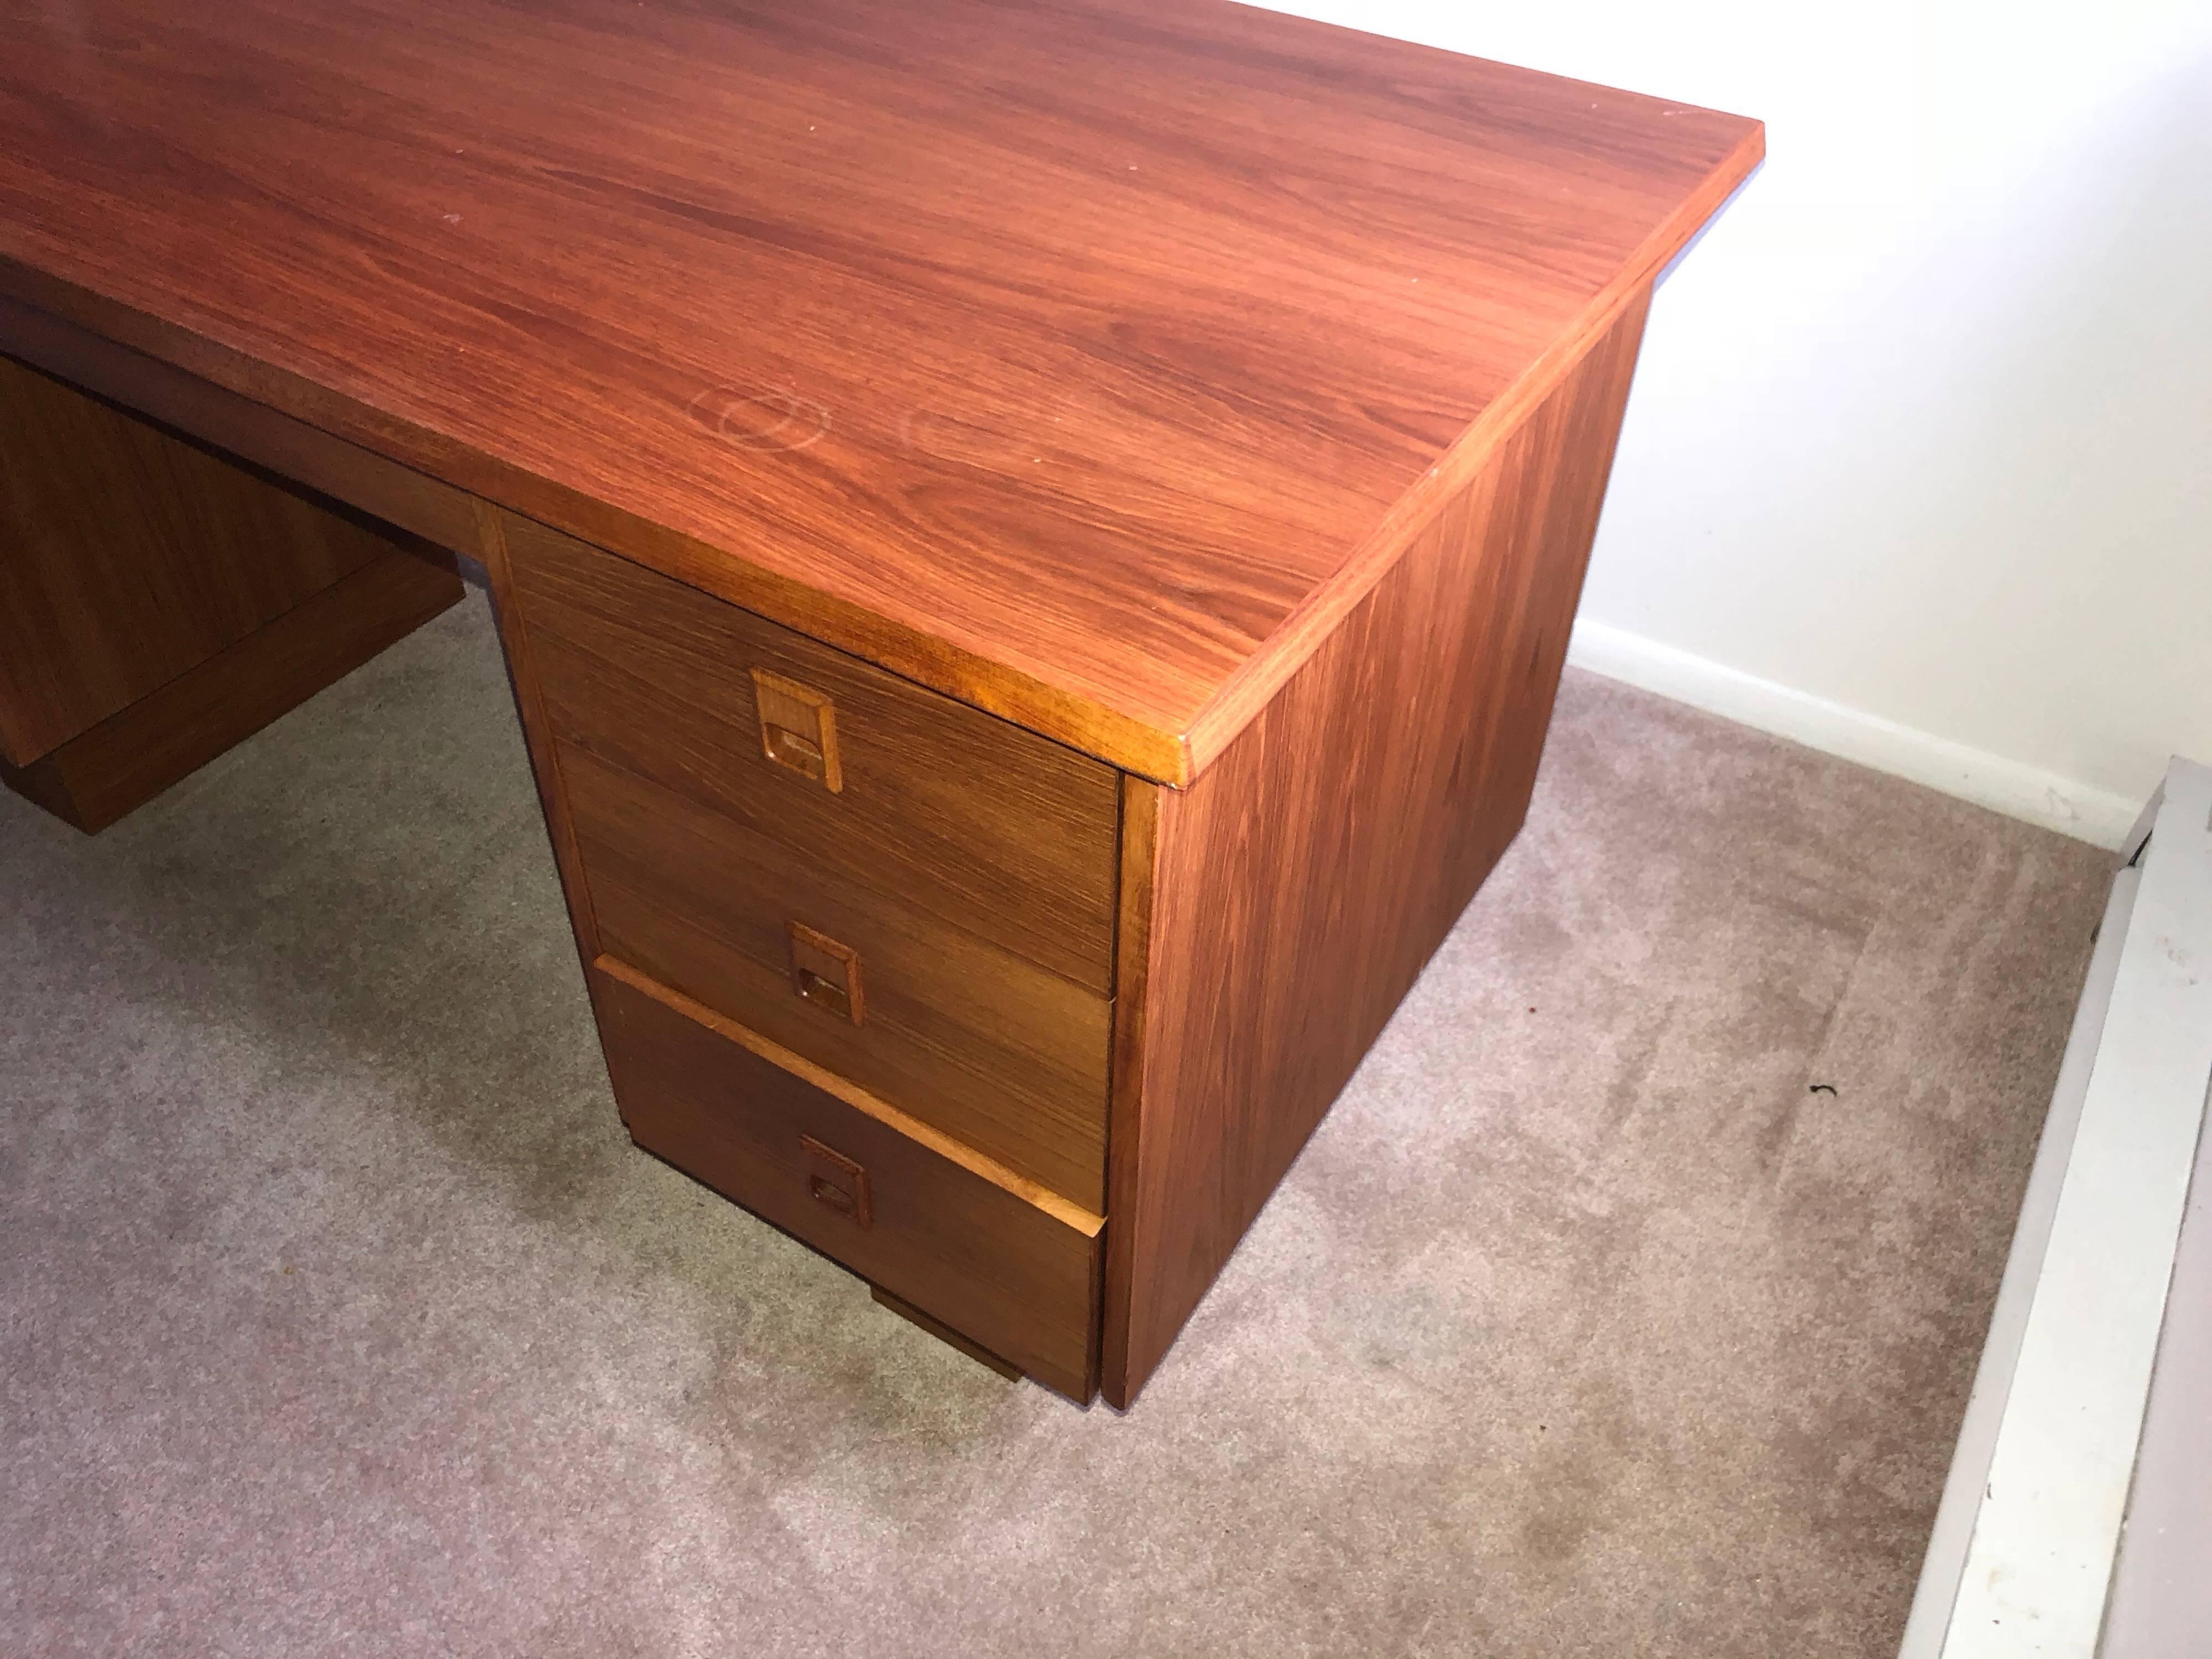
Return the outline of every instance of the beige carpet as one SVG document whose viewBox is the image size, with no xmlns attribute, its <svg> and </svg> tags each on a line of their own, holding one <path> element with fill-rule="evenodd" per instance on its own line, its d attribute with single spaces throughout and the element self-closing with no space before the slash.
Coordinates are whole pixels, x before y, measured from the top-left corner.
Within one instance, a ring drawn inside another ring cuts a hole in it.
<svg viewBox="0 0 2212 1659">
<path fill-rule="evenodd" d="M 859 1284 L 628 1146 L 609 1099 L 488 617 L 477 598 L 96 842 L 0 796 L 0 1643 L 7 1655 L 933 1656 L 1882 1656 L 1893 1651 L 2107 878 L 2105 854 L 1595 679 L 1569 676 L 1529 825 L 1389 1030 L 1133 1413 L 1085 1412 L 995 1376 L 872 1306 Z"/>
</svg>

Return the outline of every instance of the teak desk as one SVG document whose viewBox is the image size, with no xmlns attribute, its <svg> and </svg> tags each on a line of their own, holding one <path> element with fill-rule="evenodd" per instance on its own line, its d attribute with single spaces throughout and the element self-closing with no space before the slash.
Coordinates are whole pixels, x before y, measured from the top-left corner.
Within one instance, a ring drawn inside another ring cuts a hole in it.
<svg viewBox="0 0 2212 1659">
<path fill-rule="evenodd" d="M 860 1273 L 904 1310 L 1079 1401 L 1131 1401 L 1431 953 L 1518 829 L 1531 791 L 1653 282 L 1761 157 L 1758 123 L 1206 0 L 756 0 L 605 5 L 581 0 L 82 0 L 11 8 L 0 26 L 0 744 L 9 786 L 89 830 L 127 811 L 459 598 L 453 551 L 484 564 L 618 1103 L 635 1140 Z"/>
</svg>

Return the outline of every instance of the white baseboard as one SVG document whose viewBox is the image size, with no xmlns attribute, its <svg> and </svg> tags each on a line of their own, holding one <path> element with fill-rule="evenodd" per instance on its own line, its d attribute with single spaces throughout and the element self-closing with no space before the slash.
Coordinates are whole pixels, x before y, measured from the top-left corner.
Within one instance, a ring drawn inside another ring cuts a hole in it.
<svg viewBox="0 0 2212 1659">
<path fill-rule="evenodd" d="M 2137 817 L 2141 803 L 1825 700 L 1592 619 L 1580 618 L 1574 624 L 1568 663 L 1810 747 L 2106 848 L 2118 848 Z"/>
</svg>

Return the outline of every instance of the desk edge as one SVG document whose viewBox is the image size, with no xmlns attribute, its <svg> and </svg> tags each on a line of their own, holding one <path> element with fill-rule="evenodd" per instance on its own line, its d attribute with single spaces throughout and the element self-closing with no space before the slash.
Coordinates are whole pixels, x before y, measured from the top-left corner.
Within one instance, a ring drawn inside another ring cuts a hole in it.
<svg viewBox="0 0 2212 1659">
<path fill-rule="evenodd" d="M 307 483 L 386 518 L 394 495 L 422 500 L 434 523 L 398 521 L 469 552 L 445 527 L 467 521 L 436 493 L 453 490 L 526 515 L 851 653 L 879 666 L 1157 783 L 1186 787 L 1227 747 L 1391 568 L 1412 541 L 1732 195 L 1764 158 L 1764 125 L 1753 121 L 1740 143 L 1650 235 L 1527 371 L 1486 408 L 1343 561 L 1215 690 L 1182 728 L 1012 666 L 514 465 L 8 255 L 0 255 L 0 349 L 185 432 L 281 470 L 315 441 L 340 447 Z M 337 481 L 372 478 L 372 500 Z"/>
</svg>

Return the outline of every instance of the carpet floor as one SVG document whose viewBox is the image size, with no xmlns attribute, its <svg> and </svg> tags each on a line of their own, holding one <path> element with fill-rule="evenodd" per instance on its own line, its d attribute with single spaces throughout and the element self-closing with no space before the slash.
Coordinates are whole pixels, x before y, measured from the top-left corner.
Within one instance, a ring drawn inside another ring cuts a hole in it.
<svg viewBox="0 0 2212 1659">
<path fill-rule="evenodd" d="M 1869 1656 L 1894 1652 L 2112 866 L 2105 854 L 1595 678 L 1569 675 L 1528 825 L 1390 1025 L 1134 1408 L 1125 1415 L 1004 1381 L 872 1304 L 861 1284 L 629 1146 L 612 1108 L 486 607 L 471 599 L 96 841 L 0 798 L 0 1650 L 19 1655 L 918 1656 Z"/>
</svg>

